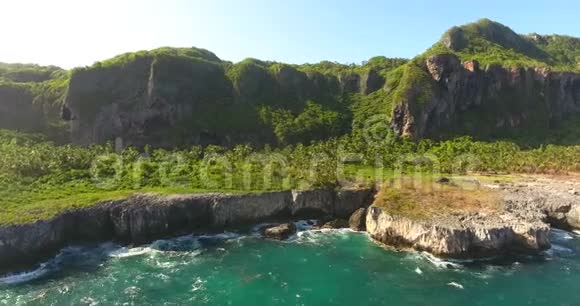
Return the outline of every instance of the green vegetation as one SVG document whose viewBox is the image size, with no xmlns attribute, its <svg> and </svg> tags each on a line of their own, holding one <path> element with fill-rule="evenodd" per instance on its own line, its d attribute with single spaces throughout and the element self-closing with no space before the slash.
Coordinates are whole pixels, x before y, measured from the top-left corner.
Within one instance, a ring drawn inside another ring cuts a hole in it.
<svg viewBox="0 0 580 306">
<path fill-rule="evenodd" d="M 180 193 L 213 191 L 232 192 L 253 192 L 380 182 L 403 173 L 421 173 L 431 178 L 440 173 L 464 174 L 470 171 L 492 171 L 516 173 L 563 173 L 580 171 L 580 119 L 572 114 L 562 120 L 558 129 L 550 131 L 544 94 L 534 88 L 523 94 L 512 88 L 500 89 L 497 97 L 484 103 L 476 111 L 462 113 L 462 122 L 450 122 L 451 130 L 435 135 L 446 141 L 400 139 L 394 135 L 391 124 L 393 109 L 405 104 L 416 119 L 420 117 L 426 104 L 439 92 L 427 68 L 424 59 L 433 54 L 455 54 L 462 60 L 478 60 L 481 64 L 511 67 L 547 67 L 553 70 L 580 71 L 580 39 L 566 36 L 519 35 L 502 25 L 485 19 L 475 23 L 451 29 L 427 52 L 411 60 L 374 57 L 360 64 L 342 64 L 325 61 L 317 64 L 294 65 L 249 59 L 236 63 L 223 61 L 210 51 L 196 48 L 163 48 L 124 54 L 88 67 L 65 71 L 56 67 L 0 64 L 0 128 L 44 134 L 36 135 L 0 130 L 0 224 L 29 222 L 49 218 L 66 209 L 90 205 L 102 200 L 120 199 L 137 192 Z M 102 140 L 121 136 L 140 148 L 130 147 L 118 152 L 109 144 L 82 147 L 56 144 L 65 142 L 68 124 L 59 118 L 66 98 L 82 120 L 87 133 L 109 133 L 109 126 L 96 131 L 92 123 L 107 105 L 114 104 L 125 117 L 145 118 L 121 123 L 132 128 L 111 132 Z M 382 195 L 395 211 L 414 213 L 420 195 L 432 195 L 429 191 L 409 189 L 407 193 L 386 193 Z M 519 114 L 523 108 L 529 112 L 526 137 L 508 130 L 497 132 L 498 114 Z M 447 198 L 438 200 L 451 204 L 458 200 L 451 189 Z M 477 138 L 454 138 L 458 131 Z M 207 144 L 222 142 L 229 146 L 221 147 Z M 147 147 L 148 142 L 167 149 Z M 193 141 L 205 145 L 191 147 Z M 474 202 L 474 210 L 484 207 Z M 76 82 L 84 86 L 68 86 Z"/>
<path fill-rule="evenodd" d="M 307 140 L 321 140 L 344 134 L 348 127 L 344 126 L 347 121 L 342 118 L 343 115 L 335 111 L 328 110 L 312 101 L 307 101 L 307 104 L 303 112 L 295 116 L 290 111 L 282 109 L 273 110 L 269 107 L 265 107 L 260 110 L 261 119 L 265 123 L 271 125 L 279 142 L 283 144 L 304 142 Z"/>
<path fill-rule="evenodd" d="M 163 47 L 152 50 L 146 50 L 122 54 L 107 60 L 95 63 L 95 64 L 89 68 L 103 68 L 122 67 L 139 60 L 146 59 L 152 59 L 156 57 L 176 57 L 190 59 L 200 59 L 212 62 L 220 62 L 220 59 L 213 53 L 207 50 L 199 48 L 181 48 Z"/>
<path fill-rule="evenodd" d="M 0 128 L 21 130 L 28 132 L 42 132 L 56 140 L 64 139 L 63 135 L 68 125 L 60 119 L 60 113 L 68 83 L 68 72 L 53 66 L 47 67 L 29 64 L 8 64 L 0 63 L 0 110 Z"/>
<path fill-rule="evenodd" d="M 146 149 L 140 152 L 132 147 L 116 154 L 111 145 L 95 146 L 85 148 L 68 145 L 60 146 L 47 142 L 43 136 L 1 131 L 0 139 L 0 223 L 19 223 L 48 218 L 66 209 L 90 205 L 102 200 L 119 199 L 137 192 L 181 193 L 211 191 L 234 192 L 254 192 L 295 188 L 326 187 L 344 184 L 367 183 L 384 180 L 398 173 L 425 173 L 433 175 L 440 173 L 465 173 L 469 171 L 488 171 L 542 173 L 566 173 L 580 170 L 580 146 L 549 146 L 525 150 L 510 142 L 478 142 L 465 137 L 442 142 L 423 140 L 417 143 L 398 139 L 387 140 L 381 145 L 372 145 L 359 136 L 345 136 L 307 145 L 291 145 L 281 148 L 262 147 L 258 150 L 243 144 L 230 149 L 215 146 L 197 147 L 181 150 Z"/>
<path fill-rule="evenodd" d="M 456 53 L 463 61 L 476 60 L 485 65 L 499 65 L 505 67 L 549 67 L 554 70 L 565 71 L 580 71 L 580 38 L 555 35 L 542 36 L 537 34 L 523 35 L 516 34 L 510 28 L 488 19 L 482 19 L 476 22 L 459 27 L 454 27 L 445 33 L 442 40 L 426 53 Z"/>
<path fill-rule="evenodd" d="M 0 81 L 14 82 L 21 83 L 36 82 L 36 83 L 50 80 L 58 77 L 58 74 L 62 73 L 62 69 L 54 66 L 42 66 L 31 64 L 8 64 L 0 62 Z"/>
</svg>

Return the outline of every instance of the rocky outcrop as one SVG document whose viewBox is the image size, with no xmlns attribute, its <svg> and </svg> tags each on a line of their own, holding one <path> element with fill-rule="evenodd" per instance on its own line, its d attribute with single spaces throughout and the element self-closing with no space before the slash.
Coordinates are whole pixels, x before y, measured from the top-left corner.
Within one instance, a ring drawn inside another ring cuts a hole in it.
<svg viewBox="0 0 580 306">
<path fill-rule="evenodd" d="M 367 209 L 365 208 L 359 208 L 353 213 L 349 219 L 349 226 L 352 230 L 357 231 L 365 231 L 366 229 L 366 221 Z"/>
<path fill-rule="evenodd" d="M 374 199 L 374 189 L 347 188 L 342 189 L 337 192 L 333 190 L 319 190 L 293 191 L 293 204 L 291 208 L 292 214 L 298 216 L 302 215 L 315 216 L 335 216 L 343 218 L 348 218 L 357 209 L 363 207 L 368 207 Z"/>
<path fill-rule="evenodd" d="M 292 191 L 292 199 L 291 214 L 297 216 L 314 216 L 316 217 L 332 215 L 334 213 L 335 193 L 333 190 L 323 189 L 325 190 L 296 190 Z"/>
<path fill-rule="evenodd" d="M 296 225 L 293 223 L 285 223 L 280 225 L 267 228 L 264 231 L 264 236 L 268 238 L 279 240 L 284 240 L 295 234 L 297 230 Z"/>
<path fill-rule="evenodd" d="M 580 229 L 580 196 L 575 194 L 575 190 L 580 187 L 580 183 L 574 180 L 556 180 L 544 178 L 535 178 L 524 178 L 514 182 L 506 182 L 495 184 L 488 184 L 488 187 L 499 189 L 503 195 L 505 202 L 506 210 L 523 218 L 530 220 L 541 220 L 555 227 L 566 230 Z"/>
<path fill-rule="evenodd" d="M 249 224 L 264 221 L 269 219 L 282 218 L 289 216 L 290 209 L 289 208 L 292 204 L 292 200 L 290 192 L 275 192 L 255 195 L 251 194 L 247 195 L 229 195 L 221 196 L 212 204 L 212 226 L 220 228 L 233 225 L 244 224 Z"/>
<path fill-rule="evenodd" d="M 452 257 L 481 257 L 496 255 L 514 251 L 536 252 L 550 248 L 548 233 L 550 226 L 566 230 L 580 229 L 580 196 L 575 193 L 580 187 L 578 180 L 573 178 L 556 178 L 524 176 L 503 181 L 477 180 L 478 187 L 495 190 L 494 194 L 503 202 L 497 211 L 482 213 L 457 212 L 445 215 L 437 214 L 430 218 L 414 218 L 391 213 L 386 209 L 373 205 L 367 210 L 366 221 L 366 230 L 375 240 L 391 246 L 416 249 L 430 252 L 437 255 Z M 351 219 L 356 219 L 357 211 Z"/>
<path fill-rule="evenodd" d="M 232 94 L 232 86 L 219 63 L 189 58 L 158 56 L 143 56 L 135 59 L 122 66 L 107 66 L 75 71 L 72 75 L 65 102 L 65 109 L 71 120 L 73 141 L 81 144 L 100 143 L 118 138 L 124 139 L 126 145 L 143 145 L 148 143 L 163 146 L 177 145 L 175 140 L 171 138 L 169 133 L 179 127 L 183 123 L 216 116 L 215 103 L 224 103 L 230 99 Z M 214 130 L 212 125 L 194 127 L 185 142 L 204 144 L 204 132 Z"/>
<path fill-rule="evenodd" d="M 326 222 L 321 226 L 320 225 L 320 229 L 338 229 L 347 228 L 349 225 L 347 220 L 343 219 L 336 219 Z"/>
<path fill-rule="evenodd" d="M 543 129 L 556 128 L 561 121 L 571 115 L 580 113 L 580 74 L 549 71 L 545 68 L 506 68 L 498 66 L 488 66 L 482 69 L 477 61 L 461 62 L 457 56 L 450 54 L 429 56 L 424 62 L 414 63 L 423 73 L 425 77 L 415 81 L 424 83 L 410 86 L 394 109 L 391 124 L 396 133 L 416 138 L 437 137 L 453 134 L 487 136 L 500 132 L 522 129 Z"/>
<path fill-rule="evenodd" d="M 365 207 L 369 202 L 352 203 L 348 201 L 364 201 L 374 191 L 365 188 L 347 191 L 348 199 L 338 195 L 341 191 L 324 190 L 275 192 L 259 194 L 201 194 L 164 196 L 153 194 L 142 194 L 123 200 L 102 202 L 88 208 L 71 210 L 51 219 L 30 224 L 0 226 L 0 270 L 17 269 L 21 266 L 31 265 L 53 254 L 62 247 L 73 244 L 115 240 L 120 242 L 141 244 L 157 239 L 183 233 L 211 231 L 220 231 L 227 227 L 234 227 L 264 222 L 305 218 L 315 218 L 321 216 L 334 217 L 336 211 L 344 213 L 354 207 Z"/>
<path fill-rule="evenodd" d="M 392 215 L 380 207 L 371 206 L 366 217 L 366 227 L 369 234 L 375 239 L 390 246 L 416 249 L 429 252 L 439 256 L 460 258 L 465 257 L 483 257 L 499 255 L 512 251 L 522 251 L 537 252 L 550 248 L 550 243 L 548 237 L 549 227 L 541 222 L 531 222 L 519 219 L 509 214 L 497 216 L 476 215 L 439 217 L 433 220 L 417 220 L 402 216 Z"/>
</svg>

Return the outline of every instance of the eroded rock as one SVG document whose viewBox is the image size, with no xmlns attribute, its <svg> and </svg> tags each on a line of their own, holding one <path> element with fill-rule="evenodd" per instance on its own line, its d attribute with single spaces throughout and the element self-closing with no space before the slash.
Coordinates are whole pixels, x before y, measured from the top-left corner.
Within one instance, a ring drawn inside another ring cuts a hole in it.
<svg viewBox="0 0 580 306">
<path fill-rule="evenodd" d="M 349 220 L 349 226 L 352 230 L 357 231 L 365 231 L 366 229 L 366 217 L 367 209 L 365 208 L 359 208 L 352 214 Z"/>
<path fill-rule="evenodd" d="M 349 227 L 349 224 L 347 220 L 343 219 L 334 219 L 323 224 L 320 228 L 323 229 L 338 229 L 345 228 Z"/>
<path fill-rule="evenodd" d="M 268 238 L 280 240 L 284 240 L 295 234 L 297 229 L 294 223 L 285 223 L 283 224 L 267 228 L 264 231 L 264 236 Z"/>
<path fill-rule="evenodd" d="M 512 251 L 518 251 L 539 252 L 550 247 L 548 236 L 549 227 L 541 222 L 530 222 L 519 219 L 511 215 L 491 216 L 478 215 L 437 217 L 432 220 L 417 220 L 402 216 L 392 215 L 377 206 L 371 206 L 368 210 L 366 221 L 367 230 L 372 237 L 378 241 L 394 247 L 411 248 L 429 252 L 438 256 L 453 257 L 483 257 L 499 255 Z"/>
</svg>

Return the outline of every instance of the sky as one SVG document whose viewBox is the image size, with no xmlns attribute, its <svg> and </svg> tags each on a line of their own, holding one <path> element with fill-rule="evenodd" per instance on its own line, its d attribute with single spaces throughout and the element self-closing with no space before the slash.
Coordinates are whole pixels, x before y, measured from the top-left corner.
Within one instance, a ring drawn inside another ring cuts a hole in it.
<svg viewBox="0 0 580 306">
<path fill-rule="evenodd" d="M 422 52 L 436 42 L 448 28 L 486 18 L 501 22 L 519 33 L 562 34 L 580 37 L 580 0 L 537 0 L 517 1 L 477 0 L 431 1 L 409 0 L 400 1 L 358 0 L 104 0 L 0 0 L 0 62 L 17 62 L 59 66 L 66 68 L 89 65 L 125 52 L 151 49 L 163 46 L 186 47 L 194 46 L 210 50 L 222 59 L 236 62 L 248 57 L 297 64 L 329 60 L 344 63 L 359 63 L 377 55 L 410 58 Z"/>
</svg>

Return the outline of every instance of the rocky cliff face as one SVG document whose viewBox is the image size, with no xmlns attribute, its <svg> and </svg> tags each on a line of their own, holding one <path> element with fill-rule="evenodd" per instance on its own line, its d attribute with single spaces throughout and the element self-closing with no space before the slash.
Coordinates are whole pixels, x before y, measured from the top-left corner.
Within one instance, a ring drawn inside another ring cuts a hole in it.
<svg viewBox="0 0 580 306">
<path fill-rule="evenodd" d="M 133 58 L 122 63 L 102 65 L 73 71 L 65 102 L 66 119 L 72 120 L 72 138 L 74 142 L 83 144 L 100 143 L 120 138 L 124 140 L 126 145 L 137 145 L 170 146 L 178 144 L 223 144 L 243 142 L 267 142 L 274 136 L 273 131 L 267 131 L 259 121 L 257 106 L 263 105 L 299 112 L 303 109 L 307 100 L 312 100 L 330 105 L 339 104 L 338 97 L 346 93 L 355 93 L 369 94 L 383 87 L 384 80 L 377 72 L 371 69 L 365 72 L 335 75 L 312 72 L 307 73 L 289 65 L 267 63 L 256 60 L 247 60 L 237 64 L 223 62 L 215 56 L 187 57 L 152 52 Z"/>
<path fill-rule="evenodd" d="M 34 105 L 33 102 L 34 97 L 27 86 L 15 84 L 16 83 L 8 83 L 4 84 L 0 84 L 0 129 L 9 129 L 29 131 L 38 131 L 46 125 L 45 120 L 41 108 Z"/>
<path fill-rule="evenodd" d="M 0 271 L 31 265 L 53 254 L 60 248 L 76 243 L 87 243 L 111 240 L 140 244 L 176 234 L 218 230 L 226 228 L 269 221 L 286 220 L 300 218 L 331 217 L 349 214 L 362 207 L 368 207 L 372 201 L 373 189 L 351 189 L 336 192 L 332 190 L 288 191 L 259 194 L 236 195 L 228 194 L 203 194 L 163 196 L 150 194 L 136 196 L 123 200 L 99 203 L 89 208 L 69 211 L 49 220 L 29 224 L 9 226 L 0 226 Z"/>
<path fill-rule="evenodd" d="M 520 251 L 531 251 L 535 252 L 547 249 L 551 246 L 548 237 L 549 227 L 540 221 L 532 222 L 520 220 L 509 214 L 497 216 L 480 215 L 460 216 L 450 216 L 433 220 L 416 220 L 401 216 L 393 215 L 376 206 L 371 206 L 366 217 L 366 228 L 371 237 L 385 244 L 396 247 L 406 247 L 429 252 L 438 256 L 453 257 L 482 257 L 493 256 L 515 250 Z"/>
<path fill-rule="evenodd" d="M 412 248 L 447 257 L 487 257 L 513 251 L 538 252 L 550 247 L 548 236 L 549 226 L 566 230 L 580 229 L 580 183 L 572 178 L 566 180 L 545 178 L 523 177 L 516 180 L 500 183 L 482 182 L 482 187 L 496 190 L 503 203 L 501 210 L 491 213 L 457 213 L 429 218 L 413 218 L 391 213 L 378 205 L 373 205 L 367 210 L 366 221 L 366 231 L 376 240 L 387 245 L 400 248 Z"/>
<path fill-rule="evenodd" d="M 419 64 L 428 77 L 427 84 L 411 87 L 405 94 L 403 100 L 398 102 L 393 111 L 392 127 L 398 134 L 415 138 L 434 137 L 449 134 L 461 134 L 491 136 L 514 130 L 525 130 L 530 133 L 537 129 L 557 128 L 559 123 L 570 115 L 580 113 L 580 74 L 551 71 L 545 68 L 505 68 L 498 66 L 481 67 L 477 61 L 471 61 L 462 63 L 457 56 L 449 54 L 431 56 Z M 421 95 L 415 91 L 423 91 Z"/>
<path fill-rule="evenodd" d="M 65 102 L 67 111 L 72 122 L 72 137 L 75 142 L 83 144 L 100 143 L 120 137 L 125 140 L 127 145 L 131 144 L 140 145 L 150 142 L 161 146 L 174 144 L 175 140 L 171 136 L 202 137 L 206 137 L 210 141 L 215 131 L 207 132 L 211 125 L 203 124 L 203 120 L 217 115 L 216 108 L 231 98 L 231 85 L 225 77 L 223 70 L 217 63 L 200 60 L 165 57 L 140 57 L 122 66 L 104 67 L 78 71 L 72 75 Z M 205 139 L 187 139 L 192 143 L 203 143 Z M 189 128 L 197 132 L 182 135 Z"/>
</svg>

